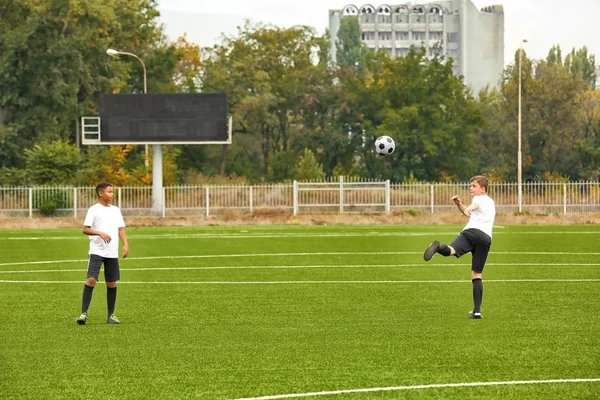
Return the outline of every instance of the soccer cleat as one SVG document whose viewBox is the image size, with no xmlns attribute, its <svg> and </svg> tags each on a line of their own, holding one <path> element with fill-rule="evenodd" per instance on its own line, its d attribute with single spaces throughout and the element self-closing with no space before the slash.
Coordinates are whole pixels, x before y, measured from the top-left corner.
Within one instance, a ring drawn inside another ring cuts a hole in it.
<svg viewBox="0 0 600 400">
<path fill-rule="evenodd" d="M 482 319 L 482 316 L 480 312 L 476 312 L 470 311 L 469 314 L 468 319 Z"/>
<path fill-rule="evenodd" d="M 440 243 L 437 241 L 435 241 L 431 243 L 431 245 L 425 250 L 424 255 L 424 260 L 427 261 L 431 260 L 437 251 L 439 247 Z"/>
<path fill-rule="evenodd" d="M 76 322 L 80 325 L 85 325 L 88 317 L 87 315 L 88 314 L 84 312 L 77 318 Z"/>
<path fill-rule="evenodd" d="M 113 314 L 111 314 L 107 319 L 107 324 L 120 324 L 120 322 L 117 317 Z"/>
</svg>

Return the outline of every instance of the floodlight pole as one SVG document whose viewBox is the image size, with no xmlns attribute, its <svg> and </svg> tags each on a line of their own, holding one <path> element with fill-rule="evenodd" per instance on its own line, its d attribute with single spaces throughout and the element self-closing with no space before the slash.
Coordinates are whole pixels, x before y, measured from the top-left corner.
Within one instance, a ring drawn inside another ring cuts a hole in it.
<svg viewBox="0 0 600 400">
<path fill-rule="evenodd" d="M 162 146 L 156 143 L 153 147 L 153 158 L 152 181 L 152 208 L 155 214 L 162 213 L 163 176 Z M 124 55 L 130 56 L 136 58 L 141 63 L 143 70 L 143 86 L 144 94 L 147 94 L 147 70 L 144 62 L 140 57 L 133 53 L 120 51 L 112 49 L 107 49 L 106 52 L 109 56 Z M 147 170 L 149 166 L 148 144 L 145 144 L 145 166 Z"/>
<path fill-rule="evenodd" d="M 519 55 L 519 74 L 518 83 L 519 87 L 518 92 L 518 174 L 517 178 L 518 188 L 518 210 L 520 214 L 522 211 L 522 123 L 521 125 L 522 113 L 521 99 L 522 95 L 522 62 L 523 44 L 527 43 L 527 39 L 523 39 L 520 44 Z"/>
</svg>

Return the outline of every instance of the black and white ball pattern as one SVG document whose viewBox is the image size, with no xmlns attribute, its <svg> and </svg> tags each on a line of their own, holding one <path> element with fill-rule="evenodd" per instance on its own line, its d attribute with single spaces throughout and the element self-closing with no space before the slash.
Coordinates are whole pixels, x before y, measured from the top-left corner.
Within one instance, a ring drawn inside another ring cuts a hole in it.
<svg viewBox="0 0 600 400">
<path fill-rule="evenodd" d="M 395 149 L 395 143 L 394 141 L 391 137 L 387 136 L 381 136 L 375 140 L 375 147 L 378 154 L 381 155 L 389 155 L 393 153 Z"/>
</svg>

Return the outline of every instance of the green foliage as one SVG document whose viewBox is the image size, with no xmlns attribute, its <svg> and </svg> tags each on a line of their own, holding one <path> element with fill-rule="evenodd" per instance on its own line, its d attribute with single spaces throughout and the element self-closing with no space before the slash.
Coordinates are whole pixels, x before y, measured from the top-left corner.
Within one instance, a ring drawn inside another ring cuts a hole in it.
<svg viewBox="0 0 600 400">
<path fill-rule="evenodd" d="M 366 54 L 369 50 L 361 39 L 361 34 L 358 16 L 348 16 L 341 19 L 339 30 L 337 34 L 336 47 L 336 63 L 342 66 L 346 66 L 364 71 L 364 66 L 363 62 Z"/>
<path fill-rule="evenodd" d="M 317 162 L 313 153 L 310 149 L 305 149 L 303 154 L 300 158 L 294 170 L 294 176 L 293 176 L 295 180 L 303 181 L 318 180 L 324 178 L 325 176 L 321 165 Z"/>
<path fill-rule="evenodd" d="M 82 156 L 77 148 L 61 140 L 51 142 L 44 142 L 37 144 L 31 149 L 26 150 L 25 153 L 28 181 L 34 185 L 72 185 L 76 183 L 77 175 L 83 164 Z"/>
<path fill-rule="evenodd" d="M 24 169 L 12 168 L 8 168 L 4 167 L 0 169 L 0 186 L 24 186 L 28 185 L 27 174 Z"/>
<path fill-rule="evenodd" d="M 590 81 L 580 72 L 589 68 L 579 69 L 573 65 L 590 65 L 591 57 L 587 56 L 587 50 L 572 51 L 562 63 L 559 46 L 554 46 L 546 61 L 532 61 L 524 54 L 522 61 L 522 123 L 523 179 L 544 179 L 549 176 L 568 176 L 575 179 L 600 179 L 600 154 L 597 150 L 600 143 L 600 99 L 597 92 L 589 89 Z M 518 118 L 519 77 L 518 72 L 519 54 L 517 50 L 515 64 L 506 67 L 500 91 L 481 92 L 479 105 L 488 123 L 482 127 L 479 149 L 481 172 L 495 175 L 497 179 L 514 180 L 517 174 Z"/>
</svg>

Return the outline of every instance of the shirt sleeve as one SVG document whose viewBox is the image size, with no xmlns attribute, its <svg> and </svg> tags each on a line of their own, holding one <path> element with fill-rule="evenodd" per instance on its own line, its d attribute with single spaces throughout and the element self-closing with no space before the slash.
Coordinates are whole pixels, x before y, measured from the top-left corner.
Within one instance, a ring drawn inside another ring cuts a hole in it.
<svg viewBox="0 0 600 400">
<path fill-rule="evenodd" d="M 92 227 L 96 217 L 96 214 L 94 208 L 90 208 L 87 212 L 83 225 L 86 226 Z"/>
</svg>

